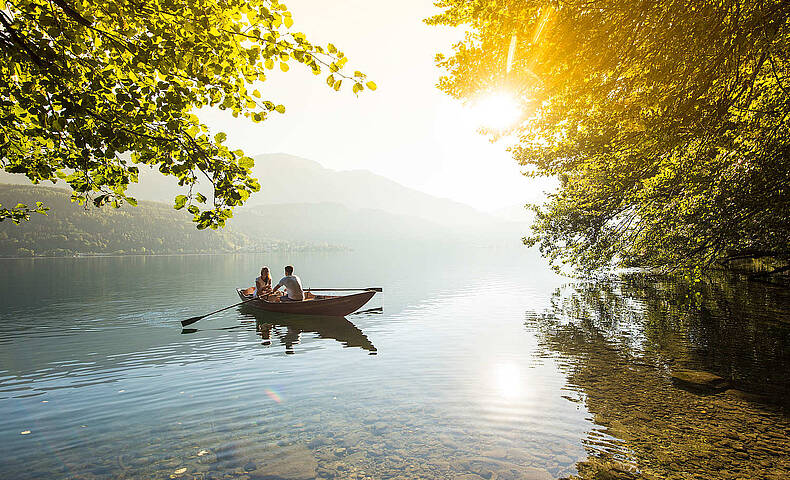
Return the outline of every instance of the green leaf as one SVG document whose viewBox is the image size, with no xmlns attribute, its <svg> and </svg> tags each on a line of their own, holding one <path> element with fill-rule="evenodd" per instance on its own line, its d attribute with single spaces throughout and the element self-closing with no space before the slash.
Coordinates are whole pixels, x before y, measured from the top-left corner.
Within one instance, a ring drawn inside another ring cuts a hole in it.
<svg viewBox="0 0 790 480">
<path fill-rule="evenodd" d="M 321 59 L 333 65 L 326 69 L 336 73 L 345 68 L 345 57 L 334 45 L 322 48 L 301 32 L 291 32 L 293 17 L 280 2 L 211 0 L 166 2 L 54 1 L 3 2 L 0 14 L 9 17 L 26 48 L 0 56 L 0 170 L 21 175 L 37 183 L 61 178 L 72 189 L 74 203 L 94 202 L 104 206 L 123 203 L 133 205 L 136 200 L 124 194 L 131 183 L 148 181 L 132 164 L 146 165 L 163 175 L 172 175 L 183 188 L 195 187 L 195 176 L 205 171 L 215 182 L 211 204 L 196 222 L 209 229 L 222 226 L 234 208 L 260 187 L 251 177 L 251 163 L 224 132 L 210 132 L 208 126 L 200 122 L 197 112 L 211 106 L 260 123 L 270 111 L 285 112 L 285 106 L 263 101 L 257 82 L 266 80 L 266 70 L 289 71 L 292 59 L 305 65 L 314 75 L 321 75 L 324 65 L 314 57 L 329 49 L 333 58 Z M 190 195 L 177 196 L 172 206 L 179 210 L 201 201 L 194 189 Z M 326 82 L 334 88 L 341 74 Z M 74 15 L 75 11 L 88 22 L 87 26 Z M 73 12 L 62 10 L 65 3 Z"/>
<path fill-rule="evenodd" d="M 183 195 L 179 195 L 175 197 L 175 202 L 174 207 L 177 211 L 178 210 L 182 209 L 185 205 L 188 199 L 187 196 Z"/>
<path fill-rule="evenodd" d="M 243 157 L 239 159 L 239 166 L 246 169 L 250 169 L 254 167 L 254 161 L 252 158 L 248 157 Z"/>
</svg>

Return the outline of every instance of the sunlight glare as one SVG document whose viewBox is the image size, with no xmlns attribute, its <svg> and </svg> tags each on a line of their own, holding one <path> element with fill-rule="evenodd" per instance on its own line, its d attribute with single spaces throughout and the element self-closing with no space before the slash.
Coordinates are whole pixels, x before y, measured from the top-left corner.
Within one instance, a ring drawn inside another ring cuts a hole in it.
<svg viewBox="0 0 790 480">
<path fill-rule="evenodd" d="M 495 364 L 492 372 L 494 383 L 499 394 L 505 398 L 512 398 L 519 397 L 522 393 L 522 383 L 521 374 L 517 366 L 511 363 Z"/>
<path fill-rule="evenodd" d="M 518 101 L 509 94 L 504 92 L 497 92 L 486 95 L 472 104 L 472 112 L 479 126 L 486 129 L 498 131 L 504 130 L 514 125 L 522 115 L 522 112 Z"/>
</svg>

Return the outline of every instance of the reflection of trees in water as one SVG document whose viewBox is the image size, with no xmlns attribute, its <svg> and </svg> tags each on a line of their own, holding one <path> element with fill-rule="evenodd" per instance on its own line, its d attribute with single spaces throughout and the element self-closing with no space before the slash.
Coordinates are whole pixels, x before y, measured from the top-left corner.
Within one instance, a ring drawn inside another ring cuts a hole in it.
<svg viewBox="0 0 790 480">
<path fill-rule="evenodd" d="M 776 287 L 747 281 L 716 279 L 691 285 L 670 278 L 641 275 L 625 275 L 617 281 L 589 283 L 567 287 L 554 293 L 551 310 L 537 317 L 533 325 L 542 331 L 552 330 L 551 346 L 573 351 L 582 339 L 597 340 L 618 348 L 621 355 L 647 357 L 666 366 L 676 364 L 713 371 L 741 387 L 770 394 L 778 400 L 789 399 L 790 393 L 790 292 Z"/>
<path fill-rule="evenodd" d="M 787 402 L 790 329 L 787 293 L 769 286 L 734 280 L 709 281 L 692 286 L 672 279 L 629 274 L 614 282 L 587 283 L 558 289 L 548 312 L 528 315 L 526 325 L 537 333 L 540 355 L 554 357 L 567 369 L 569 386 L 585 402 L 596 423 L 624 443 L 606 441 L 601 435 L 593 431 L 585 443 L 593 459 L 588 463 L 579 464 L 580 476 L 592 478 L 603 473 L 626 478 L 631 475 L 612 469 L 614 462 L 629 459 L 648 477 L 669 478 L 753 478 L 756 468 L 764 478 L 785 478 L 790 468 L 790 422 L 780 408 L 743 400 L 746 395 L 736 390 L 704 395 L 675 387 L 669 377 L 670 370 L 685 368 L 709 370 L 729 378 L 735 386 L 771 394 L 772 399 Z"/>
</svg>

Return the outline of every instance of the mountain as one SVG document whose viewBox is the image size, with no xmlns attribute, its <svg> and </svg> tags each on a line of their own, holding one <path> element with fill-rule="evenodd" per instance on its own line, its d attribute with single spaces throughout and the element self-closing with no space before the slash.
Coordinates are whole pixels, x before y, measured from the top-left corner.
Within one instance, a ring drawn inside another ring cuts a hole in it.
<svg viewBox="0 0 790 480">
<path fill-rule="evenodd" d="M 534 212 L 526 208 L 526 206 L 520 204 L 499 208 L 489 212 L 494 217 L 504 221 L 523 224 L 528 226 L 534 217 Z"/>
<path fill-rule="evenodd" d="M 128 195 L 140 200 L 163 203 L 172 205 L 174 201 L 175 196 L 181 193 L 185 193 L 188 189 L 184 187 L 179 187 L 175 178 L 170 176 L 164 176 L 156 170 L 144 165 L 137 165 L 140 170 L 140 183 L 130 185 L 127 191 Z M 26 186 L 31 186 L 30 181 L 23 174 L 13 174 L 0 170 L 0 184 Z M 40 183 L 39 186 L 67 190 L 69 187 L 63 180 L 58 180 L 56 184 L 48 181 Z"/>
<path fill-rule="evenodd" d="M 443 242 L 470 244 L 487 244 L 486 234 L 471 234 L 470 228 L 443 226 L 418 217 L 394 214 L 380 210 L 370 209 L 352 209 L 336 203 L 313 203 L 265 205 L 241 211 L 234 218 L 233 223 L 235 228 L 251 236 L 270 234 L 275 231 L 279 239 L 292 242 L 305 242 L 310 241 L 333 245 L 342 245 L 357 249 L 372 246 L 390 246 L 395 247 L 406 244 L 439 244 Z"/>
<path fill-rule="evenodd" d="M 0 203 L 7 205 L 19 202 L 30 204 L 41 200 L 51 209 L 46 216 L 33 214 L 29 221 L 16 225 L 9 221 L 0 222 L 0 257 L 33 256 L 68 256 L 78 254 L 165 254 L 188 253 L 224 253 L 254 251 L 269 251 L 289 249 L 338 249 L 335 247 L 310 243 L 286 242 L 273 235 L 257 233 L 253 236 L 231 227 L 217 231 L 196 229 L 189 216 L 165 204 L 142 201 L 136 208 L 126 205 L 118 209 L 106 208 L 85 208 L 71 202 L 69 193 L 62 189 L 29 186 L 0 185 Z"/>
<path fill-rule="evenodd" d="M 194 228 L 185 212 L 172 210 L 173 197 L 180 191 L 173 179 L 141 166 L 141 182 L 130 187 L 130 194 L 141 201 L 160 201 L 145 206 L 158 220 L 146 227 L 165 236 L 170 233 L 162 230 L 168 221 L 178 225 L 177 231 L 196 242 L 193 251 L 210 251 L 215 243 L 219 251 L 247 250 L 261 248 L 259 243 L 276 241 L 296 245 L 343 246 L 358 248 L 372 245 L 397 247 L 398 243 L 497 245 L 508 242 L 517 243 L 524 232 L 523 222 L 511 222 L 476 210 L 469 206 L 446 199 L 439 198 L 408 188 L 386 178 L 364 170 L 340 171 L 328 169 L 313 161 L 285 154 L 268 154 L 255 157 L 254 173 L 263 185 L 261 191 L 252 195 L 245 206 L 236 209 L 228 227 L 222 231 L 236 236 L 225 242 L 203 243 L 202 237 L 182 228 Z M 125 207 L 119 211 L 104 209 L 100 211 L 90 210 L 91 215 L 109 214 L 108 222 L 115 221 L 117 214 L 134 215 L 134 209 Z M 64 208 L 73 216 L 72 206 L 59 200 L 50 213 L 50 218 Z M 23 200 L 10 197 L 3 204 L 14 204 L 18 201 L 36 201 L 35 196 L 26 194 Z M 14 181 L 24 183 L 26 179 L 6 174 L 0 176 L 0 182 Z M 101 228 L 97 224 L 90 227 L 90 231 L 97 235 Z M 134 247 L 150 249 L 146 240 Z M 43 220 L 35 220 L 41 229 Z M 56 248 L 48 243 L 46 249 Z M 79 222 L 88 221 L 79 216 Z M 112 230 L 122 227 L 113 225 Z"/>
<path fill-rule="evenodd" d="M 261 183 L 261 191 L 251 195 L 244 208 L 277 204 L 311 204 L 326 203 L 340 205 L 352 210 L 368 209 L 427 220 L 443 226 L 477 226 L 503 220 L 458 202 L 433 196 L 404 186 L 387 178 L 365 170 L 338 171 L 323 167 L 320 163 L 296 156 L 281 153 L 256 155 L 253 174 Z M 129 194 L 137 199 L 172 204 L 174 196 L 187 190 L 179 186 L 173 177 L 166 177 L 146 166 L 140 165 L 140 183 L 129 186 Z M 10 174 L 0 171 L 0 183 L 30 185 L 25 176 Z M 47 183 L 43 185 L 65 188 L 63 181 L 54 185 Z"/>
<path fill-rule="evenodd" d="M 369 209 L 428 220 L 440 225 L 453 226 L 471 226 L 492 222 L 493 217 L 461 203 L 433 196 L 401 185 L 387 178 L 365 170 L 338 171 L 325 168 L 314 161 L 291 155 L 279 153 L 256 156 L 253 172 L 262 185 L 261 191 L 251 196 L 247 206 L 267 204 L 298 203 L 319 203 L 326 202 L 344 206 L 352 210 Z"/>
</svg>

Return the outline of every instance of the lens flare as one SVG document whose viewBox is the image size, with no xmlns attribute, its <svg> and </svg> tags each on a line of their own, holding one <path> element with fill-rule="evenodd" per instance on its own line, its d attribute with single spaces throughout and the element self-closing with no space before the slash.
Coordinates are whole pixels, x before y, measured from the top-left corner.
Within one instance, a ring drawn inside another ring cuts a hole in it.
<svg viewBox="0 0 790 480">
<path fill-rule="evenodd" d="M 511 127 L 517 122 L 522 115 L 522 112 L 518 101 L 512 96 L 504 92 L 496 92 L 484 96 L 472 104 L 472 112 L 479 126 L 488 130 L 501 131 Z"/>
<path fill-rule="evenodd" d="M 265 389 L 264 392 L 269 398 L 278 403 L 282 403 L 283 399 L 278 393 L 270 389 Z"/>
</svg>

